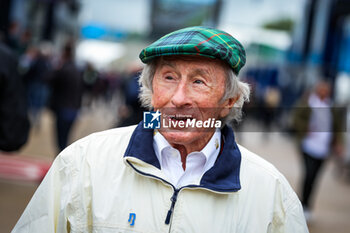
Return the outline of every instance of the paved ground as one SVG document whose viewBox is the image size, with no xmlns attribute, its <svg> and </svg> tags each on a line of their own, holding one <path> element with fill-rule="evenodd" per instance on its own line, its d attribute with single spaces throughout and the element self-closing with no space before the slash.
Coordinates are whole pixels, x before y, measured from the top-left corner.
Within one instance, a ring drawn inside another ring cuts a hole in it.
<svg viewBox="0 0 350 233">
<path fill-rule="evenodd" d="M 345 182 L 345 180 L 336 175 L 337 168 L 334 161 L 329 161 L 325 168 L 318 190 L 315 200 L 315 205 L 312 223 L 309 225 L 311 233 L 343 233 L 350 232 L 350 184 Z M 291 184 L 294 189 L 298 192 L 298 183 L 300 171 L 299 160 L 298 154 L 291 139 L 286 134 L 278 133 L 239 133 L 238 137 L 238 141 L 249 149 L 259 154 L 266 159 L 271 162 L 284 174 Z M 23 211 L 38 185 L 37 183 L 12 182 L 5 180 L 0 180 L 0 233 L 6 233 L 10 231 Z M 52 115 L 46 111 L 43 115 L 41 127 L 32 130 L 30 139 L 26 146 L 19 152 L 20 156 L 33 156 L 39 158 L 53 160 L 56 153 L 52 128 L 53 124 Z M 96 106 L 91 110 L 84 110 L 74 129 L 72 140 L 82 137 L 92 132 L 106 129 L 113 124 L 115 109 L 111 111 L 109 107 L 104 105 Z"/>
</svg>

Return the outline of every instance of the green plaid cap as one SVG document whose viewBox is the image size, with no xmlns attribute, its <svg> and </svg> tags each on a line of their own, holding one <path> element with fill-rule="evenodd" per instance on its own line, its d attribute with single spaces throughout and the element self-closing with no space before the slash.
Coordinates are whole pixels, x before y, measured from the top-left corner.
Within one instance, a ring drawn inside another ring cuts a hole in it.
<svg viewBox="0 0 350 233">
<path fill-rule="evenodd" d="M 194 27 L 189 27 L 175 31 L 164 36 L 141 51 L 139 57 L 143 63 L 147 63 L 157 57 L 175 55 L 198 55 L 213 58 L 217 58 L 227 62 L 236 74 L 238 74 L 241 68 L 245 65 L 246 59 L 245 51 L 240 42 L 227 33 L 223 31 L 215 29 L 198 26 Z"/>
</svg>

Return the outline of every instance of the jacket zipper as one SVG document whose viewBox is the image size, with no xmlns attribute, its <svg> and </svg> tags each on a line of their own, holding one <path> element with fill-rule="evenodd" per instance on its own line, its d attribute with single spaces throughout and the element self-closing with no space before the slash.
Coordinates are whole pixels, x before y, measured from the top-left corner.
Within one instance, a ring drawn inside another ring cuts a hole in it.
<svg viewBox="0 0 350 233">
<path fill-rule="evenodd" d="M 171 206 L 169 210 L 168 211 L 166 218 L 165 223 L 166 224 L 168 225 L 170 222 L 171 217 L 174 210 L 175 204 L 177 200 L 177 196 L 180 190 L 181 189 L 175 189 L 173 194 L 171 198 L 170 197 L 171 202 Z"/>
<path fill-rule="evenodd" d="M 133 166 L 131 162 L 127 161 L 127 162 L 135 171 L 144 176 L 146 176 L 154 178 L 160 180 L 169 185 L 173 188 L 174 192 L 171 198 L 170 197 L 171 202 L 171 206 L 167 213 L 166 219 L 165 220 L 165 224 L 169 226 L 170 222 L 174 209 L 177 199 L 178 194 L 182 189 L 187 188 L 202 189 L 207 190 L 212 192 L 221 194 L 222 192 L 212 190 L 212 189 L 205 188 L 192 185 L 184 186 L 179 189 L 176 189 L 174 185 L 173 185 L 167 181 L 161 178 L 151 174 L 145 173 L 139 170 Z"/>
<path fill-rule="evenodd" d="M 170 209 L 169 209 L 166 217 L 165 224 L 169 225 L 172 214 L 174 210 L 175 205 L 177 198 L 177 196 L 179 192 L 183 187 L 179 189 L 176 189 L 174 185 L 173 185 L 167 181 L 159 177 L 146 173 L 143 172 L 134 167 L 128 160 L 127 162 L 135 171 L 144 176 L 146 176 L 154 178 L 162 181 L 169 185 L 173 188 L 174 192 L 171 198 L 170 199 L 172 203 Z"/>
<path fill-rule="evenodd" d="M 174 209 L 177 199 L 178 194 L 180 190 L 186 187 L 186 186 L 179 188 L 181 189 L 176 189 L 174 185 L 173 185 L 167 181 L 159 177 L 155 176 L 151 174 L 145 173 L 141 171 L 136 168 L 128 161 L 126 162 L 137 172 L 142 175 L 154 178 L 162 181 L 168 184 L 173 188 L 174 192 L 171 198 L 170 197 L 171 202 L 171 206 L 167 213 L 166 219 L 165 220 L 165 224 L 168 225 L 170 224 L 170 222 Z"/>
</svg>

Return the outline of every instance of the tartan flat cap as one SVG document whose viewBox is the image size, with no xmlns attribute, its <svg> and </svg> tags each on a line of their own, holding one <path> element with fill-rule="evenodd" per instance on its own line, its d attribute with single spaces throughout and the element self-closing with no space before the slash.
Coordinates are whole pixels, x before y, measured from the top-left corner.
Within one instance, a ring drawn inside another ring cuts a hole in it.
<svg viewBox="0 0 350 233">
<path fill-rule="evenodd" d="M 139 57 L 143 63 L 147 63 L 157 57 L 175 55 L 198 55 L 213 58 L 217 58 L 222 60 L 229 64 L 229 66 L 233 69 L 234 73 L 238 74 L 241 68 L 245 65 L 246 59 L 245 51 L 240 42 L 224 31 L 200 26 L 190 27 L 175 31 L 164 36 L 141 51 Z"/>
</svg>

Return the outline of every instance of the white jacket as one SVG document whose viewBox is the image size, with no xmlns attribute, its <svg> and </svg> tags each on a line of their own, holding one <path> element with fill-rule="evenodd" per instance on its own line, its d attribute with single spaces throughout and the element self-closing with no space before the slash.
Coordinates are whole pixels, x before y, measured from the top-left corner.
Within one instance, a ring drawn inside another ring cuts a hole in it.
<svg viewBox="0 0 350 233">
<path fill-rule="evenodd" d="M 67 148 L 57 157 L 48 173 L 31 200 L 12 232 L 50 233 L 55 232 L 92 232 L 96 233 L 133 232 L 188 232 L 209 233 L 220 232 L 235 233 L 286 232 L 295 233 L 308 232 L 301 205 L 295 193 L 286 180 L 271 164 L 244 148 L 235 144 L 232 130 L 227 127 L 223 130 L 224 142 L 223 150 L 212 169 L 208 170 L 196 184 L 176 190 L 166 181 L 153 150 L 152 131 L 145 130 L 140 126 L 115 129 L 93 134 L 78 141 Z"/>
</svg>

